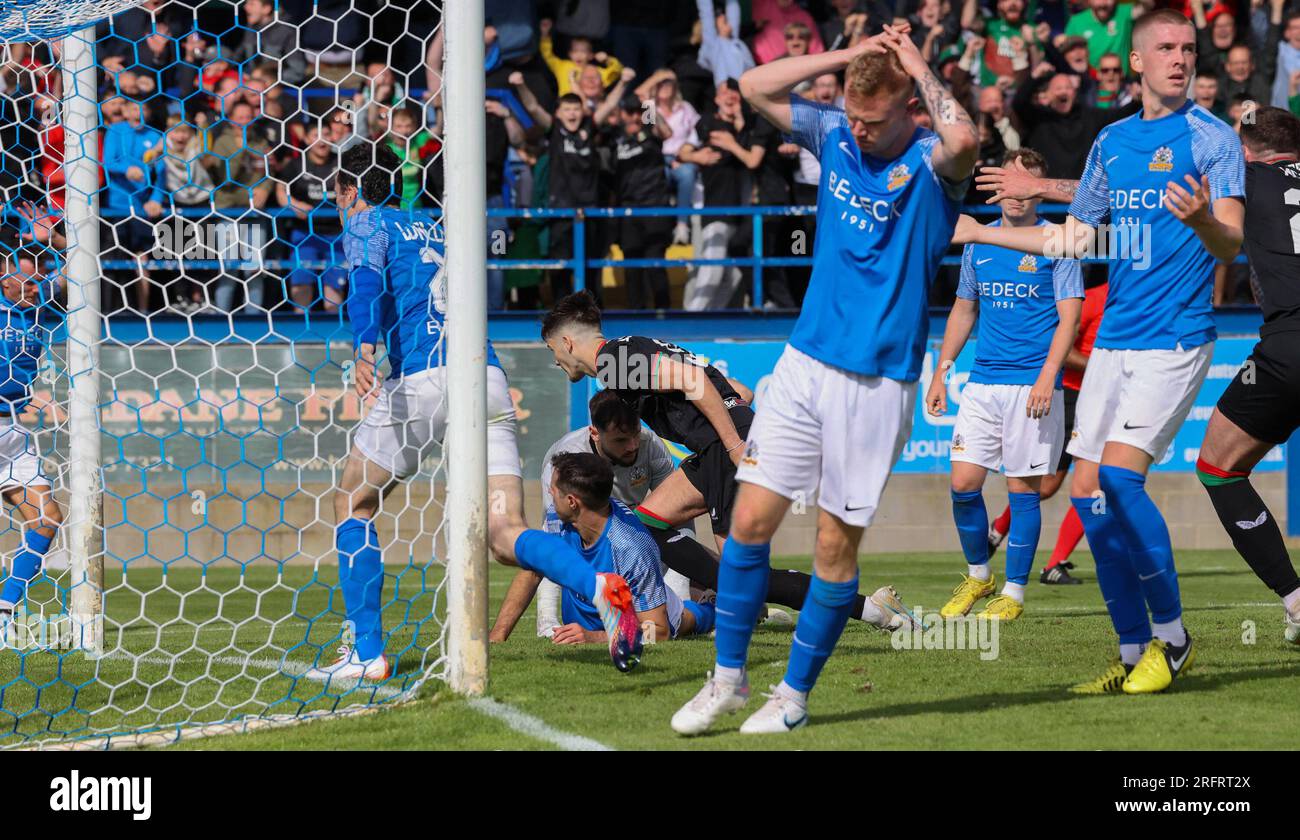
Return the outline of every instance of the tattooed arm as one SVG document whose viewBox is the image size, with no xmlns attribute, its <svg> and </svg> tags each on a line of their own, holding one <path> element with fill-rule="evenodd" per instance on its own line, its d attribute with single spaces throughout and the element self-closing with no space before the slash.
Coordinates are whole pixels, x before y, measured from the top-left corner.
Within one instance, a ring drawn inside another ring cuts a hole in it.
<svg viewBox="0 0 1300 840">
<path fill-rule="evenodd" d="M 961 183 L 970 177 L 979 153 L 978 133 L 969 115 L 931 70 L 909 36 L 886 24 L 884 42 L 898 57 L 903 68 L 916 83 L 920 97 L 931 117 L 935 132 L 941 141 L 933 156 L 934 169 L 949 182 Z"/>
<path fill-rule="evenodd" d="M 1006 198 L 1025 200 L 1037 198 L 1051 202 L 1072 203 L 1080 181 L 1073 179 L 1054 179 L 1037 177 L 1028 171 L 1020 160 L 1007 167 L 982 167 L 976 178 L 977 189 L 993 193 L 986 203 L 995 204 Z"/>
</svg>

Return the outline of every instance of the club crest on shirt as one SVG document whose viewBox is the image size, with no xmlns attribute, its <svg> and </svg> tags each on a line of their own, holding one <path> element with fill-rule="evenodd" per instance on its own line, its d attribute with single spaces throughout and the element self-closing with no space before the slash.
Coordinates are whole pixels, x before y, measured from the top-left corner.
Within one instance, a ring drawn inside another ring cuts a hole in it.
<svg viewBox="0 0 1300 840">
<path fill-rule="evenodd" d="M 1022 258 L 1018 267 L 1018 272 L 1033 273 L 1037 272 L 1037 261 L 1035 255 L 1025 254 Z"/>
<path fill-rule="evenodd" d="M 1173 150 L 1165 145 L 1156 150 L 1148 167 L 1149 171 L 1158 172 L 1170 172 L 1173 168 Z"/>
<path fill-rule="evenodd" d="M 910 180 L 911 176 L 909 167 L 905 163 L 901 163 L 890 170 L 888 177 L 887 189 L 892 192 L 902 188 Z"/>
<path fill-rule="evenodd" d="M 951 446 L 951 451 L 954 452 L 960 453 L 965 451 L 965 444 L 963 436 L 958 433 L 953 435 Z"/>
<path fill-rule="evenodd" d="M 630 483 L 633 487 L 645 483 L 648 479 L 645 467 L 639 465 L 634 467 L 630 470 L 629 477 Z"/>
</svg>

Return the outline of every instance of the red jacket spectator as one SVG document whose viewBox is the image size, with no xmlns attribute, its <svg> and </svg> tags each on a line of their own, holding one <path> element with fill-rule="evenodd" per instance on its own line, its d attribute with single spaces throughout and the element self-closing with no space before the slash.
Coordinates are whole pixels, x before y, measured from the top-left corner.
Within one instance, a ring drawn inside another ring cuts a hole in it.
<svg viewBox="0 0 1300 840">
<path fill-rule="evenodd" d="M 41 129 L 39 133 L 41 149 L 41 175 L 46 187 L 50 206 L 64 210 L 64 189 L 66 181 L 66 175 L 63 164 L 64 160 L 65 137 L 63 124 L 56 123 Z M 103 160 L 104 131 L 98 131 L 98 160 Z M 99 187 L 103 187 L 105 183 L 104 170 L 99 166 Z"/>
</svg>

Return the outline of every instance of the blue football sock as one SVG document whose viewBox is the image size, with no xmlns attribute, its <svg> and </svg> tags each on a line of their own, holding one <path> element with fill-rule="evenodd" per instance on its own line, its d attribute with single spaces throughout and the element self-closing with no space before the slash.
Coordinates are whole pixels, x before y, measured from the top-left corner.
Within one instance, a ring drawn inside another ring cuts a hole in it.
<svg viewBox="0 0 1300 840">
<path fill-rule="evenodd" d="M 336 545 L 339 555 L 339 577 L 344 599 L 346 614 L 354 629 L 356 654 L 363 662 L 373 659 L 383 653 L 382 606 L 383 568 L 376 527 L 372 521 L 359 518 L 350 518 L 336 527 Z"/>
<path fill-rule="evenodd" d="M 1151 641 L 1152 633 L 1139 579 L 1128 559 L 1128 548 L 1120 525 L 1107 503 L 1091 497 L 1071 497 L 1071 502 L 1080 517 L 1095 561 L 1098 584 L 1121 644 L 1145 644 Z"/>
<path fill-rule="evenodd" d="M 45 536 L 30 528 L 24 536 L 24 547 L 12 560 L 11 573 L 0 590 L 0 607 L 12 610 L 24 598 L 28 583 L 38 574 L 42 560 L 50 545 L 53 538 Z"/>
<path fill-rule="evenodd" d="M 1006 577 L 1009 582 L 1025 585 L 1033 565 L 1041 530 L 1040 496 L 1035 492 L 1011 492 L 1009 496 L 1011 517 L 1006 556 Z"/>
<path fill-rule="evenodd" d="M 715 625 L 716 611 L 714 605 L 687 600 L 683 602 L 684 610 L 691 613 L 695 619 L 695 627 L 691 634 L 695 635 L 705 635 L 712 631 Z"/>
<path fill-rule="evenodd" d="M 989 561 L 988 542 L 989 522 L 981 490 L 969 491 L 951 490 L 954 520 L 956 525 L 962 550 L 969 565 L 987 565 Z"/>
<path fill-rule="evenodd" d="M 1130 563 L 1136 572 L 1153 620 L 1157 624 L 1176 622 L 1181 616 L 1181 605 L 1170 535 L 1164 518 L 1145 489 L 1146 478 L 1143 474 L 1120 467 L 1101 465 L 1099 479 L 1109 507 L 1121 525 L 1129 552 Z"/>
<path fill-rule="evenodd" d="M 825 663 L 831 654 L 844 628 L 850 614 L 852 605 L 858 593 L 858 577 L 843 583 L 826 582 L 814 573 L 803 608 L 799 614 L 784 682 L 790 687 L 803 692 L 811 691 Z"/>
<path fill-rule="evenodd" d="M 748 544 L 738 542 L 734 537 L 727 537 L 720 560 L 716 604 L 715 643 L 718 665 L 727 668 L 743 668 L 746 664 L 749 645 L 753 631 L 767 594 L 770 560 L 770 543 Z"/>
<path fill-rule="evenodd" d="M 591 601 L 595 596 L 597 579 L 595 569 L 584 560 L 580 552 L 559 536 L 534 529 L 523 531 L 516 540 L 514 548 L 516 559 L 520 567 L 540 574 L 563 587 Z"/>
</svg>

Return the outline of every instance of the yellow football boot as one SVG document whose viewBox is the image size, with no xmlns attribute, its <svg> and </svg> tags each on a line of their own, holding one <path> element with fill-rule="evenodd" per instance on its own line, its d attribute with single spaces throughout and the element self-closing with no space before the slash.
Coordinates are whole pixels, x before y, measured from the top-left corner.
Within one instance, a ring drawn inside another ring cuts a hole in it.
<svg viewBox="0 0 1300 840">
<path fill-rule="evenodd" d="M 953 597 L 940 609 L 940 615 L 945 618 L 952 618 L 966 615 L 972 608 L 976 602 L 993 594 L 996 590 L 996 583 L 995 576 L 991 576 L 986 582 L 970 576 L 963 576 L 963 581 L 953 592 Z"/>
<path fill-rule="evenodd" d="M 1023 605 L 1010 596 L 1004 594 L 992 598 L 981 612 L 977 613 L 977 618 L 983 619 L 1006 620 L 1013 620 L 1021 616 L 1024 610 Z"/>
<path fill-rule="evenodd" d="M 1111 664 L 1101 675 L 1091 680 L 1071 686 L 1068 690 L 1070 693 L 1088 695 L 1097 695 L 1121 692 L 1123 684 L 1128 675 L 1129 671 L 1120 660 L 1116 659 Z"/>
<path fill-rule="evenodd" d="M 1192 641 L 1189 635 L 1184 646 L 1176 650 L 1164 640 L 1152 639 L 1142 657 L 1123 683 L 1122 690 L 1128 694 L 1140 694 L 1161 692 L 1168 688 L 1175 678 L 1190 668 L 1194 660 Z"/>
</svg>

